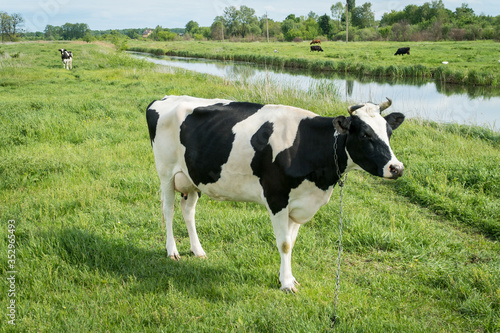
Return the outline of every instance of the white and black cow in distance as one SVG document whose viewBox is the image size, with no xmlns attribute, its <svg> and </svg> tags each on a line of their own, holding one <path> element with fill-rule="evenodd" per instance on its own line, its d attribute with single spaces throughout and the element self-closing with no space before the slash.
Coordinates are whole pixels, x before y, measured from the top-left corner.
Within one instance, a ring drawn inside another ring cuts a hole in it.
<svg viewBox="0 0 500 333">
<path fill-rule="evenodd" d="M 64 69 L 72 69 L 72 59 L 73 57 L 72 52 L 64 49 L 60 49 L 57 51 L 60 51 Z"/>
<path fill-rule="evenodd" d="M 281 258 L 280 277 L 281 289 L 294 292 L 297 284 L 291 269 L 291 254 L 300 226 L 310 220 L 320 208 L 328 202 L 340 174 L 356 169 L 363 169 L 374 175 L 395 180 L 403 174 L 403 165 L 395 156 L 389 144 L 390 135 L 404 120 L 404 114 L 394 112 L 382 118 L 381 112 L 392 104 L 390 100 L 379 105 L 369 103 L 349 107 L 350 117 L 340 116 L 333 118 L 319 116 L 309 111 L 289 106 L 277 105 L 265 105 L 217 99 L 203 99 L 186 96 L 167 96 L 161 100 L 152 102 L 147 109 L 146 116 L 157 169 L 161 183 L 163 214 L 166 224 L 166 249 L 171 259 L 179 259 L 172 228 L 174 210 L 175 190 L 183 193 L 181 201 L 182 212 L 189 234 L 192 252 L 198 257 L 204 257 L 205 253 L 199 241 L 195 225 L 195 207 L 200 191 L 217 200 L 257 202 L 264 205 L 269 212 Z M 338 160 L 338 171 L 335 161 L 335 153 Z"/>
</svg>

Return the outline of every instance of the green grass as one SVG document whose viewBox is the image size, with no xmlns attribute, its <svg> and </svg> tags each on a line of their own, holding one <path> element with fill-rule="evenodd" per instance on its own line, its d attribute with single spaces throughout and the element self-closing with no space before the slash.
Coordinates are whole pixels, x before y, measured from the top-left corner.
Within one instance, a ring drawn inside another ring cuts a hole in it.
<svg viewBox="0 0 500 333">
<path fill-rule="evenodd" d="M 147 104 L 169 93 L 286 104 L 306 108 L 324 115 L 346 114 L 345 107 L 331 86 L 317 85 L 308 94 L 268 82 L 254 86 L 174 69 L 162 69 L 99 45 L 50 43 L 0 45 L 0 227 L 1 312 L 0 331 L 39 332 L 207 332 L 216 331 L 253 332 L 318 332 L 328 330 L 333 309 L 338 233 L 338 188 L 331 199 L 300 232 L 293 254 L 293 273 L 301 284 L 296 296 L 279 291 L 279 257 L 268 215 L 263 207 L 247 203 L 216 202 L 203 195 L 197 209 L 197 229 L 208 259 L 196 259 L 189 254 L 189 238 L 178 208 L 174 230 L 182 260 L 178 262 L 170 261 L 164 249 L 165 235 L 161 220 L 159 185 L 144 115 Z M 392 146 L 399 159 L 405 163 L 405 175 L 397 181 L 385 181 L 361 172 L 350 173 L 345 192 L 344 250 L 336 332 L 498 332 L 500 328 L 500 202 L 499 193 L 500 134 L 481 128 L 406 121 L 393 135 Z M 7 269 L 8 220 L 16 220 L 16 328 L 7 324 Z M 57 48 L 71 49 L 75 55 L 73 71 L 63 70 Z"/>
<path fill-rule="evenodd" d="M 323 52 L 310 52 L 308 42 L 292 43 L 273 42 L 269 43 L 188 42 L 145 42 L 135 41 L 130 43 L 130 50 L 160 54 L 197 57 L 225 60 L 238 60 L 282 67 L 302 68 L 317 71 L 349 73 L 361 76 L 368 75 L 378 77 L 405 78 L 431 78 L 448 83 L 490 86 L 500 86 L 500 66 L 499 59 L 500 45 L 494 41 L 458 42 L 353 42 L 349 43 L 335 42 L 322 42 Z M 395 50 L 406 45 L 411 48 L 410 56 L 394 56 Z M 448 64 L 444 65 L 445 60 Z"/>
</svg>

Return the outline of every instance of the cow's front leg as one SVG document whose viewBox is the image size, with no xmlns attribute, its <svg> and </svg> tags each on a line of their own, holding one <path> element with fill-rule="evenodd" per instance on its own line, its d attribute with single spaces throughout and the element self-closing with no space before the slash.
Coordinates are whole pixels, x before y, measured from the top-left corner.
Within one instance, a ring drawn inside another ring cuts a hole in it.
<svg viewBox="0 0 500 333">
<path fill-rule="evenodd" d="M 284 209 L 275 215 L 270 214 L 276 239 L 276 243 L 281 257 L 280 276 L 281 290 L 293 293 L 297 291 L 296 286 L 298 283 L 292 274 L 291 263 L 291 258 L 293 245 L 293 231 L 289 223 L 288 210 Z"/>
</svg>

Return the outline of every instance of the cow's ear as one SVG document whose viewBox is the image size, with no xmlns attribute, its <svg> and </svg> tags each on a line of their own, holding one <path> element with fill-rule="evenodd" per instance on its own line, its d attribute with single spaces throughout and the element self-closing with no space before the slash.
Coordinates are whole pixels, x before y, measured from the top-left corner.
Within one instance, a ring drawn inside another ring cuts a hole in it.
<svg viewBox="0 0 500 333">
<path fill-rule="evenodd" d="M 347 134 L 349 130 L 351 122 L 350 118 L 346 118 L 345 116 L 339 116 L 335 118 L 334 117 L 333 123 L 334 127 L 338 133 L 343 134 Z"/>
<path fill-rule="evenodd" d="M 395 112 L 397 113 L 392 113 L 384 117 L 384 118 L 391 127 L 394 130 L 398 128 L 403 122 L 405 118 L 405 116 L 401 113 L 399 113 Z"/>
</svg>

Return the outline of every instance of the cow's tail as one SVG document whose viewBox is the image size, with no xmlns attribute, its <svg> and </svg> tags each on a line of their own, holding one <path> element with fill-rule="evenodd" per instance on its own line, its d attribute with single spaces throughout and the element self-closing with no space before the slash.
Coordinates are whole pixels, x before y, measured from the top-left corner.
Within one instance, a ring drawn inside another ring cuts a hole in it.
<svg viewBox="0 0 500 333">
<path fill-rule="evenodd" d="M 146 118 L 148 126 L 151 143 L 152 146 L 155 138 L 158 120 L 160 115 L 159 114 L 152 106 L 156 101 L 157 100 L 155 100 L 148 105 L 146 112 Z"/>
</svg>

